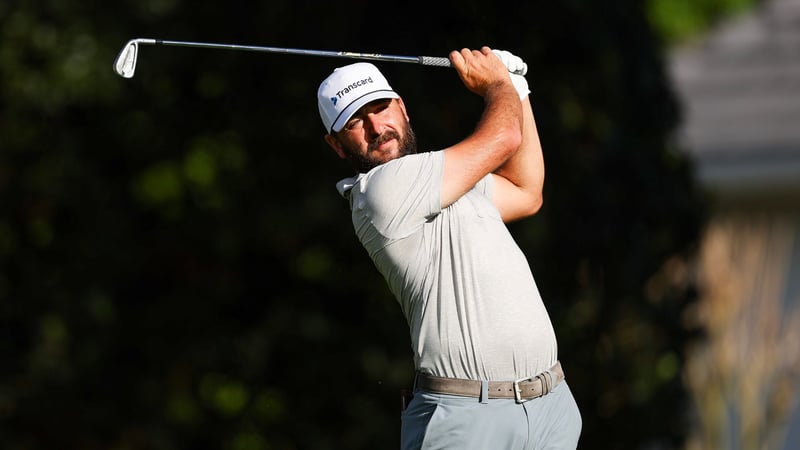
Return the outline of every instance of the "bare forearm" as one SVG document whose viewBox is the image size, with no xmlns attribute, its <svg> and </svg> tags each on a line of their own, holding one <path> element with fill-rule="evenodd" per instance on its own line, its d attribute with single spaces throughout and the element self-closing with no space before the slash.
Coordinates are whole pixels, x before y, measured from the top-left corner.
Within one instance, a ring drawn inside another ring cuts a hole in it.
<svg viewBox="0 0 800 450">
<path fill-rule="evenodd" d="M 500 167 L 517 149 L 517 142 L 521 148 L 524 142 L 521 138 L 524 130 L 523 109 L 514 101 L 515 91 L 510 83 L 498 83 L 484 95 L 485 107 L 483 113 L 471 137 L 483 139 L 485 143 L 476 147 L 475 154 L 478 158 L 496 159 L 495 167 Z M 495 156 L 488 156 L 485 149 L 489 149 Z M 501 143 L 506 145 L 497 145 Z"/>
<path fill-rule="evenodd" d="M 452 53 L 451 57 L 455 68 L 467 87 L 484 98 L 485 106 L 483 113 L 473 133 L 461 142 L 445 149 L 445 158 L 441 197 L 442 207 L 447 207 L 472 188 L 479 180 L 499 167 L 514 153 L 519 150 L 522 140 L 522 109 L 515 89 L 505 68 L 498 59 L 493 56 L 485 46 L 480 53 L 465 51 Z"/>
<path fill-rule="evenodd" d="M 543 203 L 544 166 L 540 143 L 529 100 L 525 98 L 522 103 L 523 119 L 523 130 L 521 144 L 513 154 L 493 173 L 495 180 L 495 187 L 493 195 L 493 201 L 505 223 L 528 217 L 538 212 Z"/>
<path fill-rule="evenodd" d="M 494 173 L 503 177 L 532 197 L 540 197 L 537 201 L 541 202 L 541 198 L 544 180 L 544 163 L 540 141 L 529 99 L 526 97 L 522 102 L 522 141 L 518 151 L 509 158 Z"/>
</svg>

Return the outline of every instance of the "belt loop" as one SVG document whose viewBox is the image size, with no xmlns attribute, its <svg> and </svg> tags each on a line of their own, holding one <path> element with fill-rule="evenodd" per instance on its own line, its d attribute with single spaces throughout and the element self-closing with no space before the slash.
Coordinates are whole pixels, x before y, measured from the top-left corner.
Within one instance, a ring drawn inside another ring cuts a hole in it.
<svg viewBox="0 0 800 450">
<path fill-rule="evenodd" d="M 485 380 L 481 380 L 481 391 L 480 393 L 479 402 L 484 404 L 488 404 L 488 390 L 489 382 Z"/>
</svg>

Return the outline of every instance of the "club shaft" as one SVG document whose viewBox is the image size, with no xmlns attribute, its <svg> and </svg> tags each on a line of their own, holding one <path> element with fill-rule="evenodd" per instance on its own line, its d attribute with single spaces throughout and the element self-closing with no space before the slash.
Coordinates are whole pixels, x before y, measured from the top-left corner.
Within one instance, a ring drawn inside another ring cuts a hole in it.
<svg viewBox="0 0 800 450">
<path fill-rule="evenodd" d="M 342 52 L 319 50 L 246 45 L 183 41 L 152 39 L 136 39 L 141 44 L 160 45 L 203 48 L 237 50 L 312 56 L 330 57 L 410 63 L 447 67 L 451 66 L 449 59 L 439 57 L 417 56 L 405 56 L 349 52 Z"/>
<path fill-rule="evenodd" d="M 117 74 L 126 78 L 132 78 L 135 71 L 137 61 L 138 49 L 140 45 L 159 45 L 189 47 L 252 51 L 287 54 L 371 60 L 412 63 L 429 66 L 452 67 L 450 60 L 444 57 L 388 55 L 369 53 L 343 52 L 260 46 L 214 43 L 139 38 L 130 40 L 120 52 L 114 62 L 113 68 Z M 527 72 L 527 66 L 523 65 L 521 69 L 515 73 L 523 75 Z"/>
</svg>

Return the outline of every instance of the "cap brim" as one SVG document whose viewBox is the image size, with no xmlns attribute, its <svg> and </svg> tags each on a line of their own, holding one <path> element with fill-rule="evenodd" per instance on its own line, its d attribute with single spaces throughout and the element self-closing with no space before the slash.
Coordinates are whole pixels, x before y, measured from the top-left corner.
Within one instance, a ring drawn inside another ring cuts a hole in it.
<svg viewBox="0 0 800 450">
<path fill-rule="evenodd" d="M 378 91 L 374 91 L 356 99 L 343 109 L 331 127 L 331 132 L 336 132 L 341 131 L 345 124 L 361 107 L 374 100 L 392 98 L 392 99 L 399 98 L 399 95 L 395 92 L 391 90 L 380 90 Z"/>
</svg>

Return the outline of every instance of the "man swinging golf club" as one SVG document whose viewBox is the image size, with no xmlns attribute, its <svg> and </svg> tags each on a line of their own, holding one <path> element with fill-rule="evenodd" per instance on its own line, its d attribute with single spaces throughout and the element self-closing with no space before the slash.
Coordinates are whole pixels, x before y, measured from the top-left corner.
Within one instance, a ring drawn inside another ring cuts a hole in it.
<svg viewBox="0 0 800 450">
<path fill-rule="evenodd" d="M 336 187 L 350 205 L 355 232 L 398 301 L 409 326 L 416 372 L 414 396 L 402 414 L 401 441 L 402 449 L 575 449 L 583 422 L 558 360 L 556 337 L 527 260 L 504 224 L 536 214 L 542 204 L 544 164 L 525 77 L 517 74 L 524 61 L 509 52 L 485 48 L 450 52 L 449 59 L 466 88 L 484 99 L 485 107 L 473 133 L 443 150 L 418 153 L 406 105 L 373 63 L 360 62 L 337 68 L 319 85 L 318 106 L 326 132 L 325 140 L 338 155 L 350 162 L 357 175 L 341 180 Z"/>
</svg>

